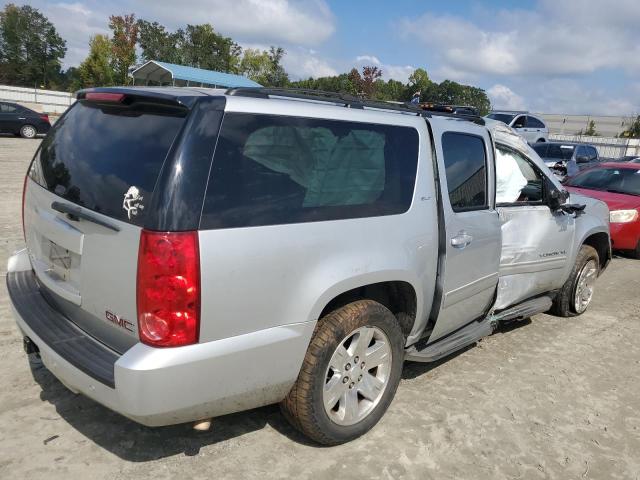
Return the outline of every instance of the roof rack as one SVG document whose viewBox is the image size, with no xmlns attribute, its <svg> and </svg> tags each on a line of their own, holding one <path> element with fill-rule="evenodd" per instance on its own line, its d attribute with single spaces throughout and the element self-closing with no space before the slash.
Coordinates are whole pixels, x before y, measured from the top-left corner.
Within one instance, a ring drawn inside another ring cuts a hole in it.
<svg viewBox="0 0 640 480">
<path fill-rule="evenodd" d="M 428 109 L 422 108 L 408 102 L 392 102 L 363 99 L 349 94 L 309 89 L 279 88 L 267 88 L 237 87 L 226 90 L 226 95 L 233 96 L 260 98 L 280 97 L 319 102 L 327 102 L 337 104 L 349 108 L 363 109 L 365 108 L 383 110 L 426 117 L 439 116 L 447 117 L 471 121 L 481 125 L 485 124 L 484 120 L 477 115 L 455 113 L 442 109 Z"/>
<path fill-rule="evenodd" d="M 526 114 L 530 113 L 529 111 L 519 110 L 508 110 L 496 109 L 492 109 L 490 113 L 505 113 L 522 114 Z"/>
</svg>

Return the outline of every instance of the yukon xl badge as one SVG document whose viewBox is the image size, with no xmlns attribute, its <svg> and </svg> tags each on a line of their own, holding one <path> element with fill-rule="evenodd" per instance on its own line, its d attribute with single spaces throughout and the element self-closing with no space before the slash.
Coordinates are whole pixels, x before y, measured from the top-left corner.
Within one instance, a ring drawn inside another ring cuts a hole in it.
<svg viewBox="0 0 640 480">
<path fill-rule="evenodd" d="M 144 196 L 141 196 L 138 188 L 132 185 L 125 194 L 123 204 L 123 209 L 127 211 L 128 218 L 130 219 L 134 216 L 138 215 L 139 211 L 144 209 L 142 202 Z"/>
</svg>

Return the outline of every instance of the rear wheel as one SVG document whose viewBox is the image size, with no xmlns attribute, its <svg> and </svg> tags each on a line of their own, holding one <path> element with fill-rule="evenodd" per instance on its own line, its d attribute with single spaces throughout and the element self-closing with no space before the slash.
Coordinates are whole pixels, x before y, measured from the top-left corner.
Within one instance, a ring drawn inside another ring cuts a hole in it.
<svg viewBox="0 0 640 480">
<path fill-rule="evenodd" d="M 536 143 L 542 143 L 546 142 L 545 138 L 542 138 L 538 139 Z"/>
<path fill-rule="evenodd" d="M 37 131 L 35 127 L 31 125 L 23 125 L 20 130 L 20 135 L 24 138 L 26 138 L 31 139 L 36 137 L 37 133 Z"/>
<path fill-rule="evenodd" d="M 631 255 L 636 259 L 640 259 L 640 238 L 636 247 L 635 250 L 632 250 Z"/>
<path fill-rule="evenodd" d="M 283 413 L 296 428 L 318 443 L 329 445 L 347 442 L 367 432 L 377 423 L 387 409 L 392 400 L 400 380 L 404 355 L 404 336 L 393 314 L 385 306 L 370 300 L 360 300 L 347 305 L 329 314 L 319 321 L 308 349 L 298 379 L 281 405 Z"/>
<path fill-rule="evenodd" d="M 579 315 L 585 312 L 592 300 L 596 281 L 599 273 L 599 259 L 597 251 L 592 247 L 587 245 L 583 245 L 578 253 L 575 264 L 569 277 L 556 297 L 552 306 L 551 313 L 563 317 L 567 317 Z"/>
</svg>

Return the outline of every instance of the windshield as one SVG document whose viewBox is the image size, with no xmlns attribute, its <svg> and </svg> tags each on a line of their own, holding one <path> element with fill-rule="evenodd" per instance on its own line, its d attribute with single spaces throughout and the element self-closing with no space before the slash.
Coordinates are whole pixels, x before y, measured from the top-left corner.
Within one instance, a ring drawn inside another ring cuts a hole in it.
<svg viewBox="0 0 640 480">
<path fill-rule="evenodd" d="M 595 169 L 587 170 L 570 179 L 567 185 L 582 188 L 634 195 L 640 196 L 640 169 L 630 168 L 597 168 Z"/>
<path fill-rule="evenodd" d="M 544 158 L 558 159 L 561 160 L 569 160 L 572 156 L 576 146 L 571 145 L 553 144 L 548 144 L 546 145 L 536 145 L 534 148 L 539 155 Z"/>
<path fill-rule="evenodd" d="M 504 123 L 508 125 L 512 121 L 515 116 L 514 114 L 492 113 L 490 113 L 487 117 Z"/>
</svg>

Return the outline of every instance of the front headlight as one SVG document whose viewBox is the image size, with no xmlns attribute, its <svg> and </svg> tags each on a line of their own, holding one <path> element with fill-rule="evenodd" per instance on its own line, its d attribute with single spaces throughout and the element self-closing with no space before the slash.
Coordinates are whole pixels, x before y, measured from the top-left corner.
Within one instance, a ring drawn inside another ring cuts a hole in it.
<svg viewBox="0 0 640 480">
<path fill-rule="evenodd" d="M 638 218 L 638 211 L 634 209 L 630 210 L 614 210 L 610 212 L 610 223 L 626 223 L 634 221 Z"/>
</svg>

